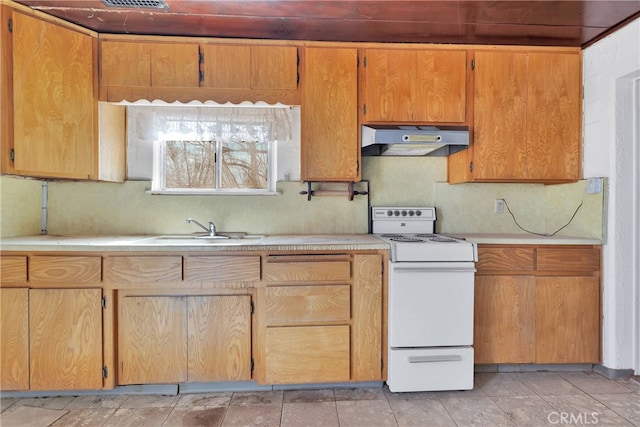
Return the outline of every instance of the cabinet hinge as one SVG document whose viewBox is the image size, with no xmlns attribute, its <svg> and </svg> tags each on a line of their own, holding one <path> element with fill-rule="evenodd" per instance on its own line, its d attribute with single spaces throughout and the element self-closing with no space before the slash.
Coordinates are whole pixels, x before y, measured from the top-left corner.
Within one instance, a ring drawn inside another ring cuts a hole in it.
<svg viewBox="0 0 640 427">
<path fill-rule="evenodd" d="M 102 375 L 103 379 L 107 379 L 108 377 L 108 369 L 105 365 L 102 369 Z"/>
<path fill-rule="evenodd" d="M 300 74 L 301 73 L 297 72 L 296 77 L 296 84 L 297 88 L 299 86 L 300 78 Z"/>
<path fill-rule="evenodd" d="M 469 165 L 470 172 L 473 172 L 474 170 L 474 163 L 472 162 L 470 162 L 470 167 Z"/>
<path fill-rule="evenodd" d="M 254 370 L 255 365 L 254 360 L 255 359 L 251 358 L 250 365 L 251 372 L 255 371 Z"/>
<path fill-rule="evenodd" d="M 475 59 L 472 59 L 471 62 L 471 70 L 474 70 L 475 68 Z"/>
<path fill-rule="evenodd" d="M 202 82 L 204 81 L 204 72 L 201 70 L 199 70 L 199 81 Z"/>
<path fill-rule="evenodd" d="M 252 300 L 250 303 L 250 313 L 253 314 L 254 314 L 255 308 L 254 302 Z"/>
<path fill-rule="evenodd" d="M 8 29 L 10 33 L 12 33 L 13 27 L 13 22 L 11 18 L 9 19 L 8 20 Z"/>
<path fill-rule="evenodd" d="M 363 104 L 363 114 L 366 115 L 367 111 L 366 104 Z"/>
<path fill-rule="evenodd" d="M 9 155 L 11 162 L 14 162 L 15 160 L 15 151 L 12 147 L 12 149 L 10 149 Z"/>
<path fill-rule="evenodd" d="M 367 58 L 368 57 L 364 56 L 363 61 L 363 65 L 366 69 L 367 63 Z"/>
<path fill-rule="evenodd" d="M 202 64 L 204 63 L 204 52 L 201 51 L 200 50 L 198 55 L 199 57 L 199 63 Z"/>
<path fill-rule="evenodd" d="M 385 264 L 383 261 L 381 264 L 381 273 L 384 274 L 385 270 Z"/>
<path fill-rule="evenodd" d="M 105 296 L 103 296 L 101 300 L 101 305 L 103 309 L 106 309 L 107 305 L 107 297 Z"/>
<path fill-rule="evenodd" d="M 381 358 L 381 371 L 385 370 L 384 369 L 384 360 L 385 359 Z"/>
</svg>

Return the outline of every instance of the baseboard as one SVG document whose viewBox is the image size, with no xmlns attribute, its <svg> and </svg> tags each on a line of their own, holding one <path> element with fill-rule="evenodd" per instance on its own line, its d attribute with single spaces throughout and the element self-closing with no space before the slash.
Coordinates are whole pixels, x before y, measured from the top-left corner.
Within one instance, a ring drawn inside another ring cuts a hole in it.
<svg viewBox="0 0 640 427">
<path fill-rule="evenodd" d="M 630 377 L 634 375 L 634 369 L 614 369 L 603 366 L 598 364 L 599 365 L 594 365 L 593 370 L 603 376 L 609 379 L 625 378 Z"/>
<path fill-rule="evenodd" d="M 594 365 L 590 364 L 483 364 L 474 366 L 474 371 L 478 373 L 505 372 L 503 373 L 514 372 L 558 372 L 581 371 L 592 371 Z"/>
</svg>

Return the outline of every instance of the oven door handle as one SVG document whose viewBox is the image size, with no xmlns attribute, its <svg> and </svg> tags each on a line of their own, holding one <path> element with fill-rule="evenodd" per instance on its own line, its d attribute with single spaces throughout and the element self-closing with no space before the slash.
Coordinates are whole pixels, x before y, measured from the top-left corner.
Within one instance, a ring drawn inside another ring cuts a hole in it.
<svg viewBox="0 0 640 427">
<path fill-rule="evenodd" d="M 453 354 L 451 355 L 442 355 L 420 356 L 412 356 L 408 357 L 408 363 L 422 363 L 439 362 L 458 361 L 462 361 L 462 355 Z"/>
<path fill-rule="evenodd" d="M 449 268 L 445 267 L 432 267 L 434 268 L 426 267 L 393 267 L 393 273 L 431 273 L 448 272 L 461 273 L 476 272 L 477 270 L 473 267 L 469 267 L 465 268 L 463 267 L 457 268 L 453 267 Z"/>
</svg>

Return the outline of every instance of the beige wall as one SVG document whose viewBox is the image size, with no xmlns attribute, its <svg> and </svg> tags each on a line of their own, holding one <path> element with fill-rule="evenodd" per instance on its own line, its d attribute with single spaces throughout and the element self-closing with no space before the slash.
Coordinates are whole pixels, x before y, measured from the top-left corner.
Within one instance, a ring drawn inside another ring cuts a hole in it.
<svg viewBox="0 0 640 427">
<path fill-rule="evenodd" d="M 221 231 L 240 231 L 271 234 L 300 233 L 366 233 L 368 229 L 367 196 L 357 196 L 351 202 L 345 197 L 315 197 L 310 201 L 298 192 L 307 188 L 305 184 L 294 182 L 278 182 L 278 190 L 283 193 L 278 196 L 159 196 L 146 193 L 149 183 L 145 181 L 133 181 L 122 184 L 75 182 L 49 182 L 49 215 L 48 230 L 50 234 L 148 234 L 197 232 L 195 226 L 186 224 L 185 219 L 190 216 L 201 222 L 213 220 Z M 545 186 L 540 184 L 446 184 L 446 158 L 409 158 L 369 157 L 363 159 L 363 179 L 368 180 L 371 191 L 370 200 L 372 206 L 435 205 L 438 209 L 437 231 L 444 233 L 518 233 L 522 231 L 517 228 L 508 212 L 498 215 L 493 213 L 494 199 L 504 198 L 522 226 L 540 233 L 553 232 L 568 221 L 580 202 L 584 202 L 571 224 L 557 234 L 570 236 L 602 238 L 603 193 L 586 194 L 584 181 L 571 184 Z M 40 233 L 40 181 L 1 177 L 2 237 Z M 359 189 L 366 189 L 366 183 L 359 183 Z"/>
</svg>

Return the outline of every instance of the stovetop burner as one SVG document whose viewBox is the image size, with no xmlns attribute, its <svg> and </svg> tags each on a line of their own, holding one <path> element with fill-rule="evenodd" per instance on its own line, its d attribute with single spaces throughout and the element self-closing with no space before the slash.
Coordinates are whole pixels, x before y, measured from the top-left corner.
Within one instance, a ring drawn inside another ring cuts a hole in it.
<svg viewBox="0 0 640 427">
<path fill-rule="evenodd" d="M 444 243 L 451 242 L 457 242 L 457 240 L 455 239 L 450 238 L 441 236 L 436 236 L 432 237 L 428 240 L 435 242 L 446 242 Z"/>
<path fill-rule="evenodd" d="M 419 238 L 404 236 L 399 236 L 395 237 L 391 237 L 390 240 L 393 241 L 398 242 L 417 243 L 424 242 L 424 240 Z"/>
</svg>

